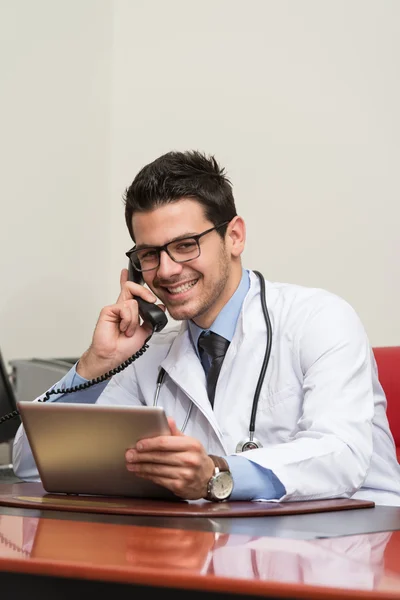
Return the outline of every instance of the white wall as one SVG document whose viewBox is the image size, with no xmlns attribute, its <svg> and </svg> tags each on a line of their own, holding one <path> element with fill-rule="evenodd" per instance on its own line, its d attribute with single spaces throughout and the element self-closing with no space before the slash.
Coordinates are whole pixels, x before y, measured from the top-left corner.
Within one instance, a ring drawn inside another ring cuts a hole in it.
<svg viewBox="0 0 400 600">
<path fill-rule="evenodd" d="M 358 310 L 373 344 L 400 344 L 400 235 L 400 181 L 398 172 L 400 161 L 400 3 L 395 0 L 280 0 L 204 0 L 200 3 L 177 0 L 154 3 L 123 1 L 116 2 L 114 19 L 112 191 L 117 197 L 141 166 L 169 149 L 197 148 L 215 154 L 232 176 L 238 210 L 247 220 L 248 236 L 244 265 L 261 270 L 268 279 L 328 288 L 347 299 Z M 121 211 L 114 210 L 112 225 L 115 243 L 108 271 L 118 274 L 123 250 L 129 243 Z"/>
<path fill-rule="evenodd" d="M 194 148 L 214 154 L 227 169 L 233 183 L 238 210 L 247 220 L 248 242 L 243 264 L 261 270 L 268 279 L 325 287 L 349 300 L 360 314 L 373 344 L 400 344 L 399 207 L 400 112 L 400 3 L 395 0 L 247 0 L 161 1 L 103 0 L 20 0 L 1 3 L 1 71 L 6 74 L 5 91 L 1 90 L 2 138 L 0 142 L 3 171 L 0 183 L 2 213 L 0 244 L 1 255 L 0 346 L 7 358 L 78 354 L 87 346 L 100 306 L 113 301 L 118 292 L 119 273 L 131 242 L 124 224 L 122 193 L 143 165 L 168 150 Z"/>
<path fill-rule="evenodd" d="M 4 1 L 0 3 L 0 68 L 1 76 L 0 105 L 1 123 L 0 146 L 1 175 L 0 180 L 1 215 L 0 226 L 0 348 L 6 360 L 35 356 L 68 356 L 80 354 L 86 347 L 105 295 L 105 265 L 110 246 L 107 219 L 109 203 L 110 125 L 110 74 L 112 54 L 112 4 L 102 0 L 34 0 Z"/>
</svg>

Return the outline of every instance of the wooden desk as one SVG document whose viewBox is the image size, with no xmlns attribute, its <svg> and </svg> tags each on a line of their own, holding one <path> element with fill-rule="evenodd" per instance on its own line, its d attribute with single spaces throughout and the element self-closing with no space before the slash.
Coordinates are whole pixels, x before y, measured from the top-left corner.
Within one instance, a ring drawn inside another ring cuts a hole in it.
<svg viewBox="0 0 400 600">
<path fill-rule="evenodd" d="M 102 581 L 103 592 L 110 587 L 111 582 L 119 585 L 109 590 L 120 598 L 134 591 L 131 586 L 148 586 L 159 595 L 169 588 L 179 597 L 189 590 L 197 591 L 198 595 L 251 596 L 286 598 L 304 597 L 316 599 L 331 597 L 345 599 L 365 597 L 383 600 L 400 596 L 400 532 L 386 532 L 312 540 L 298 540 L 192 530 L 90 522 L 34 517 L 0 515 L 0 569 L 8 573 L 0 575 L 0 592 L 3 598 L 5 589 L 19 597 L 19 593 L 29 592 L 34 597 L 46 597 L 50 591 L 59 598 L 93 593 Z"/>
<path fill-rule="evenodd" d="M 132 594 L 154 592 L 159 597 L 173 594 L 176 600 L 187 600 L 189 589 L 191 600 L 226 598 L 262 596 L 270 598 L 352 599 L 359 598 L 386 600 L 400 597 L 400 510 L 382 506 L 367 510 L 371 529 L 378 508 L 390 513 L 397 526 L 395 531 L 371 531 L 358 534 L 318 539 L 315 525 L 300 537 L 301 530 L 292 529 L 297 516 L 285 517 L 293 520 L 291 528 L 295 535 L 291 537 L 287 527 L 285 535 L 268 535 L 249 519 L 219 519 L 222 523 L 200 518 L 173 519 L 75 513 L 42 510 L 0 508 L 0 595 L 6 598 L 5 591 L 17 597 L 24 592 L 41 599 L 88 598 L 88 594 L 110 592 L 120 600 L 132 599 Z M 311 525 L 313 517 L 327 518 L 335 513 L 304 516 Z M 351 513 L 353 520 L 359 511 L 337 512 L 338 520 Z M 281 517 L 267 517 L 273 521 Z M 276 524 L 275 533 L 280 531 Z"/>
</svg>

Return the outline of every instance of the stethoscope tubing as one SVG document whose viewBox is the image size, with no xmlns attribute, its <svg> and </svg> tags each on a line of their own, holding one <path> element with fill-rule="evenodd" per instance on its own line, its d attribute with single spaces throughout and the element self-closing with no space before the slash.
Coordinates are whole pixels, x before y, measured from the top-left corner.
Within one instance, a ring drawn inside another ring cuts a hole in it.
<svg viewBox="0 0 400 600">
<path fill-rule="evenodd" d="M 153 406 L 157 406 L 161 387 L 164 380 L 165 379 L 166 371 L 161 367 L 157 380 L 156 391 L 153 403 Z M 193 406 L 193 403 L 191 403 L 187 412 L 184 423 L 183 424 L 180 431 L 183 433 L 185 430 L 191 414 Z"/>
<path fill-rule="evenodd" d="M 267 330 L 267 341 L 265 353 L 256 388 L 253 400 L 249 429 L 250 436 L 251 440 L 255 431 L 256 418 L 258 406 L 259 397 L 264 380 L 266 372 L 270 359 L 272 343 L 272 327 L 266 302 L 265 282 L 263 276 L 258 271 L 254 271 L 259 279 L 261 288 L 260 295 L 262 308 Z"/>
</svg>

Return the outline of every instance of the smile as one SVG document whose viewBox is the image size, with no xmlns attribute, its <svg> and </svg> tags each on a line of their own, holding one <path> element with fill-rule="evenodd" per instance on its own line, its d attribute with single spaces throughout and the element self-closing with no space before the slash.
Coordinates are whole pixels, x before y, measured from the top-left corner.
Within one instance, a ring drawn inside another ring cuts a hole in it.
<svg viewBox="0 0 400 600">
<path fill-rule="evenodd" d="M 185 292 L 192 288 L 197 282 L 199 280 L 195 280 L 195 281 L 188 282 L 173 288 L 166 287 L 167 291 L 171 294 L 177 294 Z"/>
</svg>

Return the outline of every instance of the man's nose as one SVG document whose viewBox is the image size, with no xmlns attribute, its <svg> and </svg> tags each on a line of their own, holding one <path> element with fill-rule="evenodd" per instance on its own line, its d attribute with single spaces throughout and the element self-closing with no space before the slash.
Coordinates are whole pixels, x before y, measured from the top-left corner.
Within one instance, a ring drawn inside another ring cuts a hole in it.
<svg viewBox="0 0 400 600">
<path fill-rule="evenodd" d="M 157 270 L 158 277 L 161 279 L 167 279 L 174 275 L 180 274 L 182 270 L 182 264 L 174 261 L 171 258 L 165 250 L 160 251 L 160 262 L 159 266 Z"/>
</svg>

